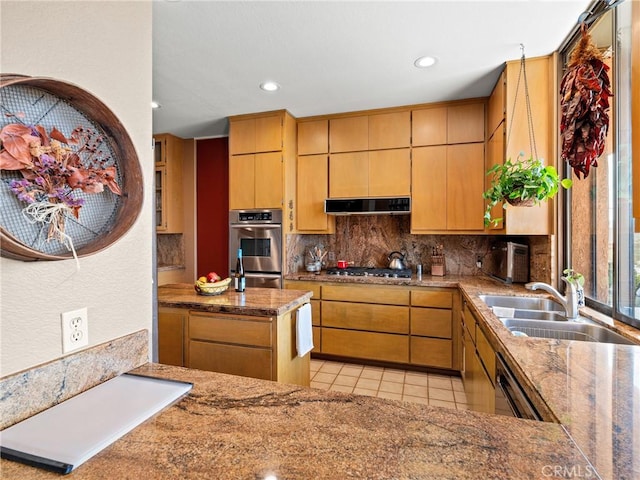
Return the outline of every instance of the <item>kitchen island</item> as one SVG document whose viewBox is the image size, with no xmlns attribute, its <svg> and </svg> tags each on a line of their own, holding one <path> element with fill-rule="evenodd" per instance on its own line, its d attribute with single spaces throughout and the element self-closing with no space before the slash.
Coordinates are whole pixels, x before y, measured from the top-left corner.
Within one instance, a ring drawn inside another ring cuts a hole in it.
<svg viewBox="0 0 640 480">
<path fill-rule="evenodd" d="M 220 295 L 210 296 L 198 295 L 191 284 L 172 284 L 158 287 L 158 321 L 159 359 L 161 363 L 309 386 L 309 353 L 299 357 L 296 346 L 296 313 L 300 307 L 309 301 L 312 292 L 293 290 L 284 290 L 265 288 L 247 288 L 242 294 L 229 289 Z"/>
<path fill-rule="evenodd" d="M 555 477 L 568 478 L 564 472 L 580 473 L 582 478 L 594 478 L 593 469 L 560 425 L 516 419 L 342 393 L 318 390 L 255 379 L 148 363 L 132 371 L 138 374 L 194 382 L 194 387 L 186 397 L 153 417 L 76 469 L 70 476 L 79 479 L 120 478 L 185 479 L 229 478 L 234 479 L 443 479 L 510 479 Z M 34 479 L 61 478 L 56 474 L 2 459 L 2 479 Z"/>
</svg>

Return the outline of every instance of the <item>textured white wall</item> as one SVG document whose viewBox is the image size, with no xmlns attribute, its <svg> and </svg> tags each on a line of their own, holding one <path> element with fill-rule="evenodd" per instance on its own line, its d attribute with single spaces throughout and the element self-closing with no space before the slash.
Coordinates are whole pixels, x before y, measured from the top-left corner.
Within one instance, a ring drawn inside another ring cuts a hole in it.
<svg viewBox="0 0 640 480">
<path fill-rule="evenodd" d="M 143 170 L 145 195 L 142 212 L 131 230 L 114 245 L 102 252 L 81 259 L 79 272 L 73 260 L 46 262 L 24 262 L 1 258 L 0 263 L 0 290 L 1 336 L 0 377 L 62 356 L 60 312 L 88 307 L 89 323 L 89 344 L 94 345 L 145 328 L 152 332 L 152 203 L 153 163 L 151 146 L 152 124 L 150 104 L 152 93 L 152 9 L 150 1 L 77 2 L 57 1 L 1 1 L 0 5 L 0 71 L 53 78 L 71 82 L 92 93 L 110 108 L 123 124 L 133 141 Z"/>
</svg>

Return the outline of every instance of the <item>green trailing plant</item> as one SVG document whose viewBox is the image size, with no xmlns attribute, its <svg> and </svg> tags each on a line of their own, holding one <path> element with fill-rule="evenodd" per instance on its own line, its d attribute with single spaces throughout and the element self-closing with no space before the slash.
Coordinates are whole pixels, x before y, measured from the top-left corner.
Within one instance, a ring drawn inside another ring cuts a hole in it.
<svg viewBox="0 0 640 480">
<path fill-rule="evenodd" d="M 570 188 L 572 184 L 571 179 L 560 179 L 554 166 L 545 166 L 541 160 L 531 158 L 524 160 L 521 152 L 516 161 L 509 159 L 502 164 L 495 165 L 487 172 L 487 176 L 492 175 L 490 188 L 483 193 L 483 198 L 489 201 L 485 210 L 484 221 L 485 226 L 492 224 L 497 225 L 503 218 L 491 218 L 491 209 L 500 202 L 505 202 L 502 208 L 506 208 L 506 202 L 515 206 L 531 206 L 553 197 L 557 194 L 559 187 Z"/>
<path fill-rule="evenodd" d="M 562 271 L 566 279 L 576 287 L 583 287 L 585 282 L 585 277 L 580 273 L 572 269 L 568 268 Z"/>
</svg>

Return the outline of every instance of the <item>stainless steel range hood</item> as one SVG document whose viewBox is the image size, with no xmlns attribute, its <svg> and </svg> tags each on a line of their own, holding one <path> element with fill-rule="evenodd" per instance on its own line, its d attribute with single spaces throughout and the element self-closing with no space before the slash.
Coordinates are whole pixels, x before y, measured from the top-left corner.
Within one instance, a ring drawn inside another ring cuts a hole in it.
<svg viewBox="0 0 640 480">
<path fill-rule="evenodd" d="M 324 209 L 325 213 L 331 215 L 363 215 L 386 214 L 398 215 L 403 214 L 410 214 L 411 208 L 411 204 L 410 197 L 394 197 L 392 198 L 364 198 L 358 199 L 354 198 L 338 199 L 326 199 Z"/>
</svg>

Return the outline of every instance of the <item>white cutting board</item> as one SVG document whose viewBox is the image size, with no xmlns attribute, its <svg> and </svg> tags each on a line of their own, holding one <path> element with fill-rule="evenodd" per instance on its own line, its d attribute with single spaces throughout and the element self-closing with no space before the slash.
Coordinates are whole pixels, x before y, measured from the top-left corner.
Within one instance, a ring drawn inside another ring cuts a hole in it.
<svg viewBox="0 0 640 480">
<path fill-rule="evenodd" d="M 192 388 L 193 384 L 128 374 L 124 374 L 103 383 L 0 432 L 0 443 L 3 457 L 62 473 L 68 473 L 106 447 L 158 412 L 184 395 Z"/>
</svg>

